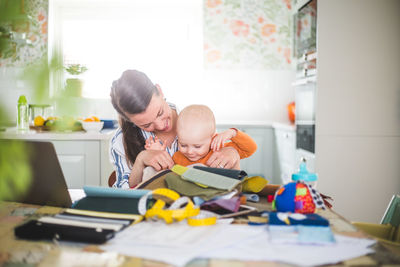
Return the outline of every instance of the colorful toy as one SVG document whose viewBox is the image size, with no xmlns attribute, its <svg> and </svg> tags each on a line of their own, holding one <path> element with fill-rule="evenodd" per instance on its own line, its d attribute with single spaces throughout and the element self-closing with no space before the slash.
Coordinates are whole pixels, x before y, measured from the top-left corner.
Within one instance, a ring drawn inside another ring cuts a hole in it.
<svg viewBox="0 0 400 267">
<path fill-rule="evenodd" d="M 277 190 L 275 194 L 275 198 L 272 204 L 273 208 L 280 212 L 291 212 L 307 214 L 308 213 L 314 213 L 317 208 L 326 209 L 322 198 L 318 192 L 313 188 L 309 185 L 301 181 L 296 182 L 291 182 L 281 187 Z"/>
</svg>

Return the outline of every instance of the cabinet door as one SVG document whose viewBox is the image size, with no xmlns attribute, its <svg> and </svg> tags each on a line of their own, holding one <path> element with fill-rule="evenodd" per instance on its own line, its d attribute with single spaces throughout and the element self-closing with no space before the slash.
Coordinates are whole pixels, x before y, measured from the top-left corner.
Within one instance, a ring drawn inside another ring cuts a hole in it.
<svg viewBox="0 0 400 267">
<path fill-rule="evenodd" d="M 241 160 L 241 168 L 247 172 L 249 176 L 253 176 L 258 175 L 262 176 L 271 182 L 272 182 L 273 178 L 273 140 L 273 135 L 272 128 L 243 128 L 242 130 L 254 139 L 257 144 L 257 151 L 253 155 L 248 158 Z"/>
<path fill-rule="evenodd" d="M 67 183 L 68 187 L 74 189 L 81 188 L 85 185 L 100 185 L 100 145 L 99 141 L 52 141 L 55 147 L 59 161 Z"/>
<path fill-rule="evenodd" d="M 280 183 L 288 183 L 291 179 L 291 174 L 296 170 L 295 161 L 295 156 L 296 136 L 295 131 L 279 129 L 275 129 L 276 154 L 276 158 L 278 162 L 277 166 L 278 168 L 276 176 L 281 179 Z"/>
<path fill-rule="evenodd" d="M 273 132 L 271 127 L 259 127 L 244 126 L 237 128 L 246 133 L 253 138 L 257 145 L 257 149 L 255 153 L 248 158 L 241 160 L 240 165 L 241 169 L 247 172 L 249 176 L 254 176 L 259 175 L 265 178 L 272 183 L 274 179 L 273 176 Z M 219 127 L 218 132 L 225 130 L 230 127 Z"/>
</svg>

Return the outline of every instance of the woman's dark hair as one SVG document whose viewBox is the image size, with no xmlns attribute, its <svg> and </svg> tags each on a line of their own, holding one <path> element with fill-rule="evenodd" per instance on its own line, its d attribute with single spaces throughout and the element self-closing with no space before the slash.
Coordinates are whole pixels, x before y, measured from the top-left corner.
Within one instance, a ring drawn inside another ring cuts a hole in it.
<svg viewBox="0 0 400 267">
<path fill-rule="evenodd" d="M 127 159 L 128 159 L 128 163 L 133 164 L 135 161 L 137 156 L 144 148 L 145 141 L 140 129 L 129 120 L 126 114 L 136 114 L 144 112 L 148 106 L 154 94 L 160 95 L 157 88 L 145 74 L 136 70 L 126 70 L 119 79 L 113 82 L 111 90 L 111 101 L 114 107 L 119 114 L 120 118 L 120 124 L 123 135 L 124 146 Z"/>
</svg>

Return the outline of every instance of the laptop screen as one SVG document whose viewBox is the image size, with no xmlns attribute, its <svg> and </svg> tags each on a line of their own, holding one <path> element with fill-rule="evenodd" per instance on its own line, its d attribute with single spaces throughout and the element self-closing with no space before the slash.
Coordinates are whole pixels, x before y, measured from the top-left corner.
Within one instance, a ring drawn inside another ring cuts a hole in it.
<svg viewBox="0 0 400 267">
<path fill-rule="evenodd" d="M 16 195 L 6 200 L 31 204 L 61 207 L 71 207 L 72 204 L 65 179 L 53 145 L 51 142 L 39 141 L 5 140 L 0 140 L 0 145 L 2 145 L 6 142 L 22 142 L 26 147 L 26 152 L 29 156 L 29 164 L 31 168 L 31 181 L 25 193 L 20 195 Z"/>
</svg>

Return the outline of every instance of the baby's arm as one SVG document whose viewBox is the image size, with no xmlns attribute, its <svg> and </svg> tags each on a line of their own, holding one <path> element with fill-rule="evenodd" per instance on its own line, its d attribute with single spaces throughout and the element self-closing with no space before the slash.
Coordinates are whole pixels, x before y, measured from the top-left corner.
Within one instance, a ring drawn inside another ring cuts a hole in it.
<svg viewBox="0 0 400 267">
<path fill-rule="evenodd" d="M 166 148 L 166 144 L 165 146 L 157 136 L 155 137 L 150 137 L 146 140 L 145 147 L 146 150 L 165 150 Z"/>
<path fill-rule="evenodd" d="M 232 138 L 230 143 L 229 141 L 226 145 L 226 146 L 230 146 L 235 148 L 238 152 L 240 157 L 240 159 L 246 158 L 252 155 L 257 149 L 257 145 L 255 141 L 248 135 L 245 133 L 241 131 L 237 130 L 237 132 L 236 136 Z"/>
<path fill-rule="evenodd" d="M 232 138 L 236 136 L 237 132 L 238 131 L 232 128 L 223 132 L 216 134 L 213 139 L 211 143 L 211 147 L 210 148 L 214 151 L 218 151 L 223 147 L 225 142 L 232 139 Z"/>
</svg>

